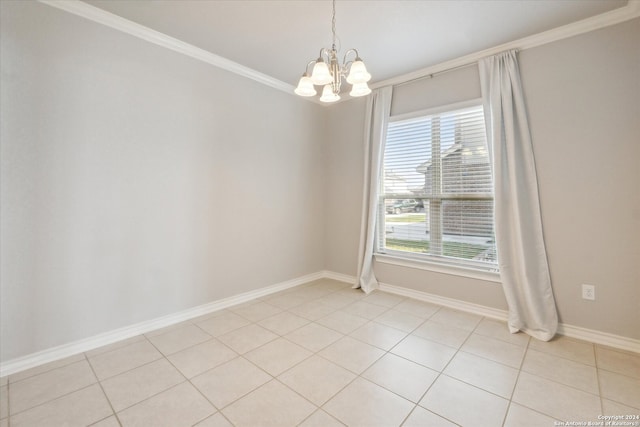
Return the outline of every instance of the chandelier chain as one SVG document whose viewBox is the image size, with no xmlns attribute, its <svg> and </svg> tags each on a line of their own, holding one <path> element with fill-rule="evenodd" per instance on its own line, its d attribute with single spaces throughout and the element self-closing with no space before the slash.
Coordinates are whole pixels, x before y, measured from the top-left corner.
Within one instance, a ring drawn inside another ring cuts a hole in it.
<svg viewBox="0 0 640 427">
<path fill-rule="evenodd" d="M 335 4 L 336 0 L 333 0 L 332 5 L 332 27 L 333 45 L 333 49 L 335 49 L 336 43 L 336 17 Z"/>
<path fill-rule="evenodd" d="M 321 48 L 318 59 L 309 62 L 294 92 L 299 95 L 306 97 L 315 96 L 317 92 L 314 86 L 323 86 L 320 101 L 329 103 L 338 101 L 343 77 L 352 87 L 349 96 L 356 97 L 368 95 L 371 91 L 367 84 L 371 77 L 358 54 L 357 49 L 349 49 L 344 55 L 343 63 L 341 65 L 338 55 L 338 50 L 336 44 L 339 40 L 336 33 L 336 0 L 332 0 L 332 49 Z M 356 56 L 352 61 L 347 62 L 347 58 L 350 53 Z M 309 76 L 309 67 L 313 63 L 313 71 Z"/>
</svg>

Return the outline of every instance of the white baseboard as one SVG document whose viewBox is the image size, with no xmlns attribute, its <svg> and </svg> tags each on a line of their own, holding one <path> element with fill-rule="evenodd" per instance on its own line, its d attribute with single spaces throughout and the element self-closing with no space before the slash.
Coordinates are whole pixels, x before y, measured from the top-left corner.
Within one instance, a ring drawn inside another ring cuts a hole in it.
<svg viewBox="0 0 640 427">
<path fill-rule="evenodd" d="M 502 321 L 506 321 L 509 316 L 507 311 L 440 296 L 425 292 L 392 285 L 380 283 L 380 290 L 391 293 L 416 299 L 475 314 L 480 315 Z M 561 323 L 558 327 L 558 334 L 599 344 L 628 351 L 640 353 L 640 340 L 630 338 L 599 331 Z"/>
<path fill-rule="evenodd" d="M 499 320 L 506 321 L 508 315 L 507 311 L 467 302 L 411 289 L 382 283 L 380 283 L 380 290 L 391 293 L 439 305 L 446 307 L 471 313 Z"/>
<path fill-rule="evenodd" d="M 383 283 L 379 283 L 379 290 L 419 300 L 487 317 L 506 322 L 508 318 L 508 313 L 507 311 L 428 293 L 407 288 Z M 558 334 L 568 337 L 587 341 L 598 344 L 633 352 L 640 353 L 640 340 L 630 338 L 595 330 L 560 323 L 558 326 Z M 356 277 L 325 270 L 322 272 L 324 278 L 332 279 L 352 284 L 356 283 Z"/>
<path fill-rule="evenodd" d="M 171 314 L 100 334 L 87 338 L 34 353 L 5 362 L 0 364 L 0 378 L 37 366 L 110 344 L 145 333 L 230 307 L 258 298 L 323 278 L 328 277 L 324 270 L 280 283 L 219 300 Z"/>
<path fill-rule="evenodd" d="M 323 272 L 322 270 L 323 278 L 330 279 L 354 285 L 357 281 L 356 277 L 344 274 L 326 270 L 324 270 Z"/>
<path fill-rule="evenodd" d="M 161 317 L 114 330 L 11 360 L 0 364 L 0 378 L 37 366 L 84 352 L 161 328 L 243 303 L 248 301 L 324 278 L 339 281 L 353 285 L 357 281 L 354 276 L 324 270 L 318 272 L 202 305 Z M 391 293 L 487 317 L 503 321 L 507 321 L 507 311 L 393 285 L 380 283 L 380 290 Z M 630 338 L 570 325 L 560 323 L 558 333 L 565 336 L 629 351 L 640 353 L 640 340 Z"/>
<path fill-rule="evenodd" d="M 640 340 L 630 338 L 599 331 L 561 323 L 558 328 L 558 334 L 573 338 L 579 339 L 611 347 L 633 352 L 640 353 Z"/>
</svg>

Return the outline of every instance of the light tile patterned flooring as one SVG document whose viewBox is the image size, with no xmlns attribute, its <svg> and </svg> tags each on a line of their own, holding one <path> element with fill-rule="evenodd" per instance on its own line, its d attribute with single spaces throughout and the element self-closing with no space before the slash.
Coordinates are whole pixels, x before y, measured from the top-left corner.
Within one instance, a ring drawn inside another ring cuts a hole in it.
<svg viewBox="0 0 640 427">
<path fill-rule="evenodd" d="M 362 426 L 553 426 L 555 421 L 598 421 L 598 415 L 640 415 L 640 355 L 562 337 L 545 344 L 522 334 L 509 334 L 504 323 L 382 292 L 367 295 L 336 281 L 322 280 L 182 323 L 0 379 L 0 427 L 37 426 L 150 426 Z"/>
</svg>

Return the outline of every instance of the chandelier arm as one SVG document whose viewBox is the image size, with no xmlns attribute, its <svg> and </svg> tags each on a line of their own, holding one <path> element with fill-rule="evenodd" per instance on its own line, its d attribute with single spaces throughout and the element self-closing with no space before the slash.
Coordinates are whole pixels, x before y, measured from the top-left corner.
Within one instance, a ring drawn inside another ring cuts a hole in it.
<svg viewBox="0 0 640 427">
<path fill-rule="evenodd" d="M 309 72 L 309 66 L 312 64 L 314 64 L 318 61 L 314 60 L 312 60 L 308 62 L 305 68 L 305 75 L 310 75 Z"/>
<path fill-rule="evenodd" d="M 353 52 L 354 54 L 355 52 L 355 59 L 353 60 L 357 60 L 359 58 L 359 54 L 357 50 L 355 48 L 351 48 L 345 52 L 343 59 L 343 63 L 347 63 L 346 59 L 349 53 Z M 348 62 L 352 62 L 354 61 L 350 61 Z"/>
<path fill-rule="evenodd" d="M 339 60 L 336 44 L 339 39 L 336 33 L 336 0 L 332 0 L 332 48 L 320 48 L 319 57 L 307 63 L 304 76 L 300 80 L 296 93 L 302 96 L 311 96 L 316 94 L 313 85 L 324 85 L 320 102 L 334 102 L 340 99 L 339 95 L 343 79 L 352 80 L 353 88 L 351 92 L 352 96 L 363 96 L 372 92 L 365 83 L 372 77 L 367 73 L 356 49 L 350 49 L 344 54 L 342 64 Z M 358 65 L 357 73 L 352 73 L 354 64 Z M 309 75 L 309 67 L 312 63 L 314 66 L 311 75 Z M 352 54 L 356 58 L 347 61 Z M 351 74 L 357 74 L 354 78 Z"/>
<path fill-rule="evenodd" d="M 321 48 L 320 50 L 319 57 L 321 59 L 327 63 L 329 63 L 330 59 L 329 49 L 325 48 Z"/>
<path fill-rule="evenodd" d="M 359 59 L 359 55 L 356 49 L 350 49 L 344 54 L 343 59 L 343 64 L 341 70 L 342 73 L 346 76 L 350 67 L 353 62 Z M 355 53 L 355 57 L 354 60 L 347 61 L 347 57 L 350 52 L 351 54 L 351 52 Z"/>
</svg>

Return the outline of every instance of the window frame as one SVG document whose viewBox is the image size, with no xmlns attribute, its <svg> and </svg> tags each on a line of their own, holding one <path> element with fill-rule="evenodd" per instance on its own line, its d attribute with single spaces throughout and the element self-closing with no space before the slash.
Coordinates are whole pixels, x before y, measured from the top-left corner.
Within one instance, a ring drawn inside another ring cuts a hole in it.
<svg viewBox="0 0 640 427">
<path fill-rule="evenodd" d="M 432 201 L 437 201 L 441 204 L 446 200 L 494 200 L 494 192 L 488 193 L 441 193 L 437 195 L 430 195 L 426 199 L 413 194 L 383 194 L 384 180 L 381 179 L 378 199 L 378 214 L 379 218 L 376 224 L 376 241 L 374 247 L 374 256 L 377 262 L 425 270 L 495 282 L 500 282 L 499 269 L 497 264 L 488 264 L 480 261 L 466 260 L 428 254 L 422 254 L 385 248 L 381 250 L 382 244 L 385 234 L 384 222 L 379 221 L 385 214 L 385 199 L 422 199 L 425 206 Z M 416 119 L 474 107 L 484 107 L 481 97 L 469 100 L 435 107 L 397 115 L 391 115 L 388 119 L 388 123 Z M 384 168 L 384 159 L 379 167 Z M 492 221 L 495 229 L 495 214 Z"/>
</svg>

